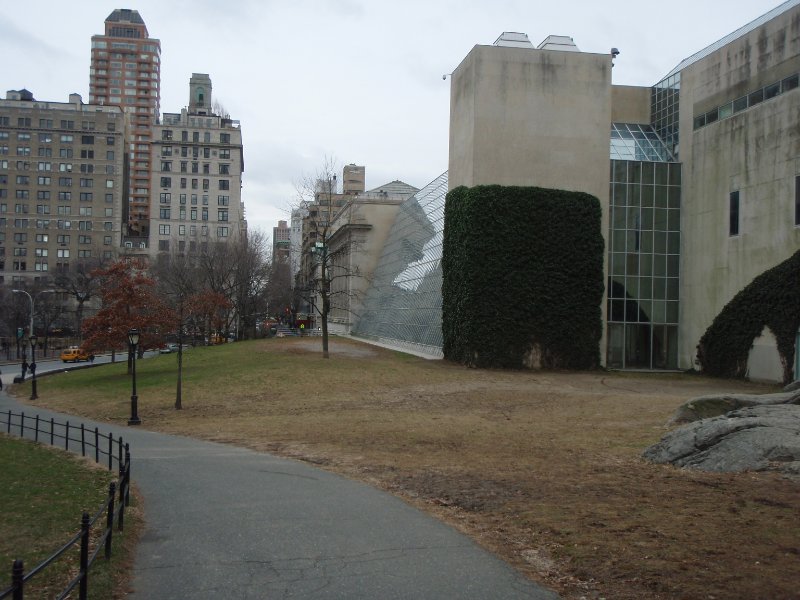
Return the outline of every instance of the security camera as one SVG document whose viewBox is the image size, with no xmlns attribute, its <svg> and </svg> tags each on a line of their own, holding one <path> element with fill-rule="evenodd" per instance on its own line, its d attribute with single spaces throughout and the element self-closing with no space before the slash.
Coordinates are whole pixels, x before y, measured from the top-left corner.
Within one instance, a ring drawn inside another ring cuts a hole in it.
<svg viewBox="0 0 800 600">
<path fill-rule="evenodd" d="M 620 53 L 619 49 L 615 47 L 612 47 L 610 52 L 613 58 L 616 58 Z"/>
</svg>

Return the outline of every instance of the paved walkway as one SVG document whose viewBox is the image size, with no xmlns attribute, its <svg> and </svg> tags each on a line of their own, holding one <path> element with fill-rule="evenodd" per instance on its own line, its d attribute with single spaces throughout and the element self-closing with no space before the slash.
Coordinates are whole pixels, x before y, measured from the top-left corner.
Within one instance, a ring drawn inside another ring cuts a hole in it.
<svg viewBox="0 0 800 600">
<path fill-rule="evenodd" d="M 274 599 L 553 599 L 557 596 L 531 583 L 463 535 L 388 494 L 301 463 L 243 449 L 125 427 L 115 428 L 84 420 L 88 426 L 121 435 L 131 446 L 133 480 L 143 494 L 146 528 L 135 557 L 132 600 Z M 1 392 L 0 409 L 80 422 L 77 418 L 21 405 Z"/>
</svg>

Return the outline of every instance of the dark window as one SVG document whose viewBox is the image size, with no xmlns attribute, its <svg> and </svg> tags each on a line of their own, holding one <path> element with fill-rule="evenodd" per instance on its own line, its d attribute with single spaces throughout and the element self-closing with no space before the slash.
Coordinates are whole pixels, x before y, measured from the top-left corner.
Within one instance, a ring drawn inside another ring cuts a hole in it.
<svg viewBox="0 0 800 600">
<path fill-rule="evenodd" d="M 739 191 L 730 192 L 729 201 L 729 236 L 737 236 L 739 233 Z"/>
<path fill-rule="evenodd" d="M 795 225 L 800 226 L 800 174 L 795 179 Z"/>
</svg>

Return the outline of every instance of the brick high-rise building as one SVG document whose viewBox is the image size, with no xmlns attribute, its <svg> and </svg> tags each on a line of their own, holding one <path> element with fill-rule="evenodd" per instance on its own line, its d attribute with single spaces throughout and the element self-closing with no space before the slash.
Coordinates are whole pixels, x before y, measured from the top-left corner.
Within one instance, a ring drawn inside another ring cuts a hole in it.
<svg viewBox="0 0 800 600">
<path fill-rule="evenodd" d="M 152 137 L 152 126 L 158 121 L 160 106 L 160 41 L 149 37 L 148 30 L 138 11 L 129 9 L 115 9 L 105 21 L 105 31 L 103 35 L 93 35 L 91 43 L 90 104 L 119 106 L 130 115 L 129 156 L 129 197 L 126 216 L 130 234 L 144 236 L 148 235 L 149 204 L 151 181 L 150 145 Z"/>
</svg>

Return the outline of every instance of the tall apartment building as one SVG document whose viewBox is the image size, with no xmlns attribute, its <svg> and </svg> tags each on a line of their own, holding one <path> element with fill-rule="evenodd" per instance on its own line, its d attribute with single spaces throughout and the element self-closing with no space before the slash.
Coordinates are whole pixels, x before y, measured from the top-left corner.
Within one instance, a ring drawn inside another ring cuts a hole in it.
<svg viewBox="0 0 800 600">
<path fill-rule="evenodd" d="M 116 9 L 105 19 L 105 35 L 93 35 L 91 41 L 90 104 L 120 106 L 130 117 L 131 130 L 129 138 L 130 184 L 129 204 L 126 208 L 126 218 L 130 234 L 144 236 L 148 234 L 149 203 L 151 184 L 150 145 L 153 125 L 158 121 L 160 106 L 160 41 L 149 37 L 148 30 L 138 11 L 129 9 Z"/>
<path fill-rule="evenodd" d="M 286 221 L 282 220 L 278 222 L 278 226 L 273 228 L 273 247 L 272 254 L 273 262 L 281 261 L 288 262 L 290 255 L 290 244 L 291 230 Z"/>
<path fill-rule="evenodd" d="M 202 252 L 209 242 L 234 240 L 246 233 L 245 211 L 241 196 L 242 174 L 244 170 L 242 136 L 239 121 L 215 114 L 212 109 L 212 85 L 208 74 L 195 74 L 191 76 L 189 105 L 179 113 L 164 113 L 162 123 L 154 126 L 151 158 L 154 177 L 151 200 L 151 219 L 150 254 L 154 257 L 163 252 Z"/>
<path fill-rule="evenodd" d="M 68 102 L 36 101 L 28 90 L 8 91 L 5 101 L 0 99 L 0 282 L 18 287 L 36 283 L 47 284 L 55 273 L 69 269 L 71 262 L 92 258 L 112 258 L 121 241 L 121 218 L 125 184 L 124 165 L 124 146 L 125 116 L 119 107 L 84 104 L 79 94 L 71 94 Z"/>
</svg>

